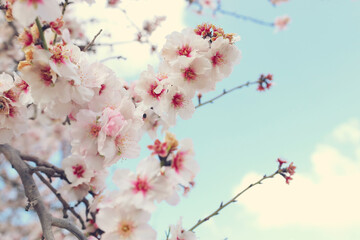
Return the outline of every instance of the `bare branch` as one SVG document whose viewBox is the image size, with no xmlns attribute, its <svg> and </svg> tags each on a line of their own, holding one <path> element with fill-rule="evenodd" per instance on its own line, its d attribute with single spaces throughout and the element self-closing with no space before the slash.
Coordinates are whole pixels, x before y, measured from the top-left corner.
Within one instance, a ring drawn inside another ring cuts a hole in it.
<svg viewBox="0 0 360 240">
<path fill-rule="evenodd" d="M 120 60 L 120 59 L 127 60 L 125 57 L 121 56 L 114 56 L 110 57 L 100 60 L 101 64 L 102 63 L 109 60 L 115 59 Z"/>
<path fill-rule="evenodd" d="M 53 216 L 52 221 L 52 226 L 53 226 L 65 229 L 72 233 L 72 234 L 80 240 L 87 240 L 87 239 L 81 231 L 81 230 L 74 225 L 69 221 L 65 219 L 55 218 Z"/>
<path fill-rule="evenodd" d="M 28 155 L 22 154 L 20 154 L 20 156 L 23 160 L 28 161 L 35 163 L 37 167 L 42 166 L 53 169 L 58 175 L 59 178 L 64 180 L 68 183 L 70 184 L 71 183 L 67 178 L 65 173 L 63 169 L 59 168 L 52 164 L 48 162 L 43 161 L 39 159 L 36 157 Z"/>
<path fill-rule="evenodd" d="M 96 39 L 100 34 L 102 31 L 102 29 L 100 29 L 100 30 L 94 37 L 91 42 L 87 45 L 85 47 L 83 50 L 85 52 L 89 49 L 91 48 L 94 43 Z"/>
<path fill-rule="evenodd" d="M 227 90 L 224 89 L 223 91 L 224 92 L 219 95 L 205 102 L 201 103 L 200 99 L 199 101 L 199 104 L 194 108 L 198 108 L 207 104 L 212 103 L 219 98 L 233 91 L 250 85 L 257 84 L 259 83 L 259 80 L 251 82 L 249 81 L 241 85 L 235 87 L 231 89 Z"/>
<path fill-rule="evenodd" d="M 61 195 L 62 194 L 58 193 L 56 189 L 52 186 L 50 182 L 45 179 L 40 173 L 36 172 L 35 173 L 44 184 L 52 191 L 61 203 L 63 206 L 63 217 L 66 218 L 68 217 L 67 213 L 68 209 L 80 222 L 82 226 L 82 229 L 85 229 L 85 223 L 81 216 L 75 211 L 73 207 L 71 207 Z"/>
<path fill-rule="evenodd" d="M 33 206 L 39 218 L 42 227 L 43 235 L 46 240 L 55 240 L 51 227 L 52 217 L 51 215 L 45 207 L 38 189 L 33 178 L 32 179 L 31 170 L 27 164 L 20 158 L 20 153 L 7 144 L 3 144 L 5 145 L 0 145 L 0 152 L 4 154 L 7 159 L 12 165 L 18 173 L 21 179 L 22 183 L 24 187 L 26 197 L 28 198 L 28 202 Z"/>
<path fill-rule="evenodd" d="M 221 202 L 220 206 L 212 213 L 208 216 L 202 219 L 198 220 L 198 221 L 193 227 L 189 229 L 189 231 L 193 231 L 196 228 L 203 223 L 207 221 L 211 218 L 219 214 L 219 213 L 222 209 L 226 207 L 232 203 L 236 202 L 236 199 L 245 192 L 256 185 L 261 184 L 263 180 L 270 178 L 273 178 L 275 175 L 280 174 L 281 174 L 283 170 L 279 168 L 276 172 L 271 175 L 268 176 L 264 175 L 261 179 L 254 183 L 249 185 L 249 186 L 240 192 L 230 200 L 224 204 Z"/>
</svg>

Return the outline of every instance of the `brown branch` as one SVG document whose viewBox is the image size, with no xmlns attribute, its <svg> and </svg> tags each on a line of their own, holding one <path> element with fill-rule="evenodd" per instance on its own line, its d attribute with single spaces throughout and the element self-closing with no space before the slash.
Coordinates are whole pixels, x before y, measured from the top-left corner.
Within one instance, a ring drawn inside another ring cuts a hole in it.
<svg viewBox="0 0 360 240">
<path fill-rule="evenodd" d="M 235 87 L 228 90 L 223 89 L 223 93 L 207 101 L 202 103 L 200 99 L 199 102 L 199 104 L 194 108 L 198 108 L 207 104 L 212 103 L 216 100 L 225 95 L 231 92 L 236 90 L 250 85 L 257 84 L 259 83 L 259 80 L 251 82 L 249 81 L 241 85 Z"/>
<path fill-rule="evenodd" d="M 84 228 L 85 230 L 85 223 L 81 216 L 75 211 L 73 207 L 71 207 L 61 195 L 62 194 L 58 193 L 56 189 L 52 186 L 50 182 L 45 179 L 40 173 L 36 172 L 35 173 L 44 184 L 52 191 L 61 203 L 63 206 L 63 217 L 66 218 L 68 217 L 67 212 L 68 211 L 70 211 L 80 222 L 83 230 Z"/>
<path fill-rule="evenodd" d="M 67 178 L 64 170 L 60 168 L 59 168 L 52 164 L 48 162 L 43 161 L 39 159 L 36 157 L 30 155 L 20 154 L 20 156 L 23 160 L 28 161 L 35 163 L 37 167 L 43 166 L 44 167 L 49 168 L 54 170 L 58 175 L 55 175 L 61 179 L 66 181 L 67 183 L 71 184 L 71 183 Z"/>
<path fill-rule="evenodd" d="M 115 59 L 120 60 L 120 59 L 127 60 L 125 57 L 121 56 L 114 56 L 110 57 L 100 60 L 101 64 L 102 63 L 109 60 Z"/>
<path fill-rule="evenodd" d="M 203 219 L 200 219 L 193 227 L 188 230 L 191 231 L 192 231 L 198 227 L 198 226 L 207 221 L 211 218 L 219 214 L 219 213 L 222 209 L 226 207 L 232 203 L 236 202 L 236 200 L 237 198 L 248 190 L 256 185 L 261 184 L 263 180 L 270 178 L 273 178 L 275 175 L 280 174 L 284 171 L 283 170 L 279 168 L 276 172 L 271 175 L 268 176 L 264 175 L 261 179 L 254 183 L 249 185 L 249 186 L 240 192 L 230 200 L 227 203 L 223 204 L 223 201 L 220 205 L 215 211 L 208 216 Z"/>
<path fill-rule="evenodd" d="M 33 178 L 32 177 L 31 170 L 27 164 L 21 159 L 18 151 L 17 151 L 8 144 L 3 144 L 5 145 L 0 145 L 0 152 L 5 155 L 5 156 L 18 173 L 21 179 L 22 183 L 24 187 L 26 197 L 27 197 L 30 204 L 35 210 L 39 218 L 42 227 L 43 235 L 47 240 L 55 240 L 51 227 L 52 220 L 52 216 L 45 207 L 45 206 L 38 189 Z"/>
<path fill-rule="evenodd" d="M 89 49 L 91 48 L 94 43 L 96 39 L 100 34 L 102 31 L 102 29 L 100 29 L 100 30 L 94 37 L 91 42 L 87 45 L 85 47 L 83 50 L 85 52 Z"/>
<path fill-rule="evenodd" d="M 55 226 L 61 228 L 66 229 L 70 232 L 80 240 L 87 240 L 87 239 L 81 231 L 81 230 L 74 225 L 69 221 L 65 219 L 55 218 L 53 216 L 52 221 L 52 226 Z"/>
<path fill-rule="evenodd" d="M 141 32 L 141 30 L 132 20 L 128 15 L 125 9 L 120 8 L 121 11 L 124 15 L 128 21 L 132 26 L 133 27 L 139 32 Z"/>
</svg>

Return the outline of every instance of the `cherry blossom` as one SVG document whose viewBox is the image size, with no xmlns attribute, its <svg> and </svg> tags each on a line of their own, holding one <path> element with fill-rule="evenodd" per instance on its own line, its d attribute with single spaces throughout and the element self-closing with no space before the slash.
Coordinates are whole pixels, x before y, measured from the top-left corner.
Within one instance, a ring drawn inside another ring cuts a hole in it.
<svg viewBox="0 0 360 240">
<path fill-rule="evenodd" d="M 291 20 L 289 16 L 284 16 L 280 17 L 277 17 L 274 22 L 274 24 L 276 28 L 276 30 L 281 31 L 281 30 L 285 30 L 287 26 L 290 22 L 290 20 Z"/>
<path fill-rule="evenodd" d="M 154 240 L 156 239 L 156 233 L 148 224 L 150 217 L 149 213 L 139 209 L 137 209 L 130 205 L 131 206 L 119 206 L 112 208 L 101 208 L 97 217 L 97 225 L 106 232 L 102 236 L 102 240 L 111 240 L 115 239 L 130 240 L 139 240 L 143 239 Z"/>
<path fill-rule="evenodd" d="M 155 200 L 159 202 L 165 200 L 172 197 L 174 188 L 173 187 L 174 184 L 173 179 L 168 178 L 162 174 L 160 163 L 155 157 L 151 156 L 142 160 L 137 167 L 136 174 L 128 170 L 122 169 L 117 170 L 114 174 L 113 180 L 117 186 L 119 186 L 121 192 L 125 199 L 133 204 L 138 208 L 144 209 L 148 211 L 153 211 L 155 208 L 154 202 Z"/>
<path fill-rule="evenodd" d="M 169 240 L 195 240 L 197 239 L 196 236 L 194 232 L 184 230 L 182 226 L 182 219 L 180 219 L 176 225 L 171 225 L 170 228 L 170 236 Z"/>
</svg>

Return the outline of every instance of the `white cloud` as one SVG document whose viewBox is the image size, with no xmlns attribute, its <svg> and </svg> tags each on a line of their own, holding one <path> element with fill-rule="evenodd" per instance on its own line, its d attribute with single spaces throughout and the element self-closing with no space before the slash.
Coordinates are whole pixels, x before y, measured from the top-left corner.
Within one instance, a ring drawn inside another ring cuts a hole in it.
<svg viewBox="0 0 360 240">
<path fill-rule="evenodd" d="M 322 144 L 317 146 L 315 151 L 311 156 L 312 170 L 307 174 L 301 166 L 301 163 L 297 163 L 299 173 L 294 174 L 294 179 L 289 185 L 285 184 L 284 179 L 279 176 L 274 179 L 266 180 L 262 186 L 257 186 L 244 194 L 238 203 L 255 216 L 256 222 L 262 228 L 276 227 L 297 226 L 336 229 L 343 229 L 360 227 L 360 193 L 359 189 L 360 177 L 360 157 L 355 157 L 352 159 L 348 157 L 348 152 L 344 153 L 340 151 L 337 147 Z M 357 144 L 353 146 L 353 151 L 360 152 L 360 143 L 358 140 L 360 129 L 359 122 L 353 120 L 336 128 L 333 135 L 339 140 L 352 143 L 356 140 Z M 237 192 L 245 187 L 250 183 L 260 179 L 262 174 L 252 173 L 245 176 L 241 183 L 235 192 Z"/>
<path fill-rule="evenodd" d="M 360 123 L 356 119 L 352 119 L 347 122 L 339 126 L 333 133 L 334 137 L 338 140 L 342 142 L 349 142 L 353 143 L 358 144 L 360 143 Z"/>
</svg>

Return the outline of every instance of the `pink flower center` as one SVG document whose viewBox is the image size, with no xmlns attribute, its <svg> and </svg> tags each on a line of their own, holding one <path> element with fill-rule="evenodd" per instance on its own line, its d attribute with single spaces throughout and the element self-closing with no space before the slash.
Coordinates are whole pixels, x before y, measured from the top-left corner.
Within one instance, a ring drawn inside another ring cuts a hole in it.
<svg viewBox="0 0 360 240">
<path fill-rule="evenodd" d="M 220 54 L 219 52 L 215 52 L 217 53 L 213 56 L 211 58 L 212 64 L 214 68 L 215 66 L 223 64 L 224 62 L 223 54 Z"/>
<path fill-rule="evenodd" d="M 178 93 L 176 93 L 173 97 L 171 102 L 174 108 L 179 108 L 183 107 L 184 100 L 184 96 L 182 94 Z"/>
<path fill-rule="evenodd" d="M 16 84 L 16 88 L 17 87 L 21 89 L 21 91 L 25 91 L 23 92 L 27 93 L 29 89 L 29 86 L 23 79 L 20 83 Z"/>
<path fill-rule="evenodd" d="M 146 177 L 142 179 L 138 176 L 136 181 L 134 183 L 133 181 L 134 189 L 133 187 L 134 193 L 142 192 L 144 196 L 145 194 L 146 196 L 147 191 L 151 188 L 148 183 Z"/>
<path fill-rule="evenodd" d="M 148 92 L 152 97 L 158 99 L 158 101 L 160 97 L 165 90 L 166 89 L 162 89 L 160 92 L 156 91 L 156 90 L 158 86 L 158 85 L 155 81 L 155 83 L 150 85 L 150 88 Z"/>
<path fill-rule="evenodd" d="M 101 84 L 101 87 L 99 91 L 99 95 L 101 95 L 104 90 L 106 89 L 106 85 L 105 84 Z"/>
<path fill-rule="evenodd" d="M 18 100 L 18 96 L 14 91 L 10 89 L 10 90 L 7 91 L 3 93 L 5 97 L 6 97 L 12 101 L 12 102 L 16 102 Z"/>
<path fill-rule="evenodd" d="M 42 79 L 45 85 L 45 86 L 49 86 L 53 85 L 52 77 L 53 79 L 53 77 L 51 73 L 51 68 L 48 66 L 43 68 L 39 71 L 41 71 L 40 76 L 41 74 L 41 79 Z"/>
<path fill-rule="evenodd" d="M 184 158 L 185 152 L 178 152 L 174 158 L 172 162 L 172 166 L 170 167 L 174 168 L 177 173 L 179 173 L 182 168 L 183 168 Z"/>
<path fill-rule="evenodd" d="M 183 76 L 188 82 L 192 81 L 196 79 L 197 75 L 191 67 L 187 67 L 189 68 L 185 68 L 183 71 Z"/>
<path fill-rule="evenodd" d="M 180 56 L 192 57 L 191 56 L 190 54 L 192 50 L 190 46 L 186 45 L 183 45 L 182 47 L 178 49 L 177 54 Z"/>
<path fill-rule="evenodd" d="M 94 137 L 98 137 L 98 135 L 101 129 L 101 126 L 99 126 L 94 124 L 90 126 L 90 134 Z"/>
<path fill-rule="evenodd" d="M 33 40 L 32 34 L 28 31 L 24 31 L 21 35 L 20 33 L 19 40 L 26 46 L 28 46 L 32 44 Z"/>
<path fill-rule="evenodd" d="M 82 165 L 78 164 L 74 166 L 72 166 L 73 172 L 73 174 L 77 176 L 77 178 L 79 178 L 83 177 L 83 175 L 85 171 L 85 170 Z"/>
<path fill-rule="evenodd" d="M 161 81 L 168 78 L 168 75 L 165 73 L 158 73 L 156 76 L 156 78 L 160 81 Z"/>
<path fill-rule="evenodd" d="M 51 57 L 51 58 L 54 62 L 58 64 L 60 63 L 65 64 L 65 58 L 63 54 L 63 49 L 61 45 L 57 45 L 52 49 L 49 51 L 54 54 Z"/>
</svg>

